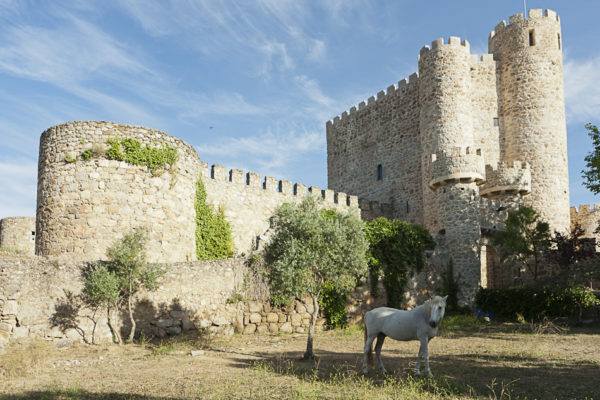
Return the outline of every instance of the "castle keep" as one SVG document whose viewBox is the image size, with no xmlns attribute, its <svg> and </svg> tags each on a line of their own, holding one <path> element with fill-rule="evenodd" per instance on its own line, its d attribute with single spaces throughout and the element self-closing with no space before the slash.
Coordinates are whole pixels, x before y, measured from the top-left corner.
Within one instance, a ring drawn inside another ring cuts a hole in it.
<svg viewBox="0 0 600 400">
<path fill-rule="evenodd" d="M 330 188 L 390 204 L 391 217 L 425 225 L 432 234 L 442 237 L 454 262 L 455 269 L 464 286 L 463 294 L 468 300 L 486 279 L 486 261 L 493 262 L 494 249 L 484 249 L 485 256 L 481 258 L 481 246 L 486 244 L 486 232 L 500 228 L 501 219 L 489 217 L 509 207 L 521 204 L 532 206 L 556 231 L 568 231 L 570 227 L 565 111 L 564 104 L 560 20 L 554 11 L 531 10 L 527 19 L 521 13 L 510 17 L 508 26 L 503 20 L 489 35 L 489 53 L 480 57 L 470 54 L 469 43 L 456 37 L 436 40 L 420 49 L 418 72 L 372 97 L 327 123 L 328 183 Z"/>
</svg>

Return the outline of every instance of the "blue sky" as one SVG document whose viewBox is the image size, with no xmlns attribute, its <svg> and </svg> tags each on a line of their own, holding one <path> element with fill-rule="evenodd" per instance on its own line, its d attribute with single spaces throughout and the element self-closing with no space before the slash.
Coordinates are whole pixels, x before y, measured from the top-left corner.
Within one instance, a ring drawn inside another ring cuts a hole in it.
<svg viewBox="0 0 600 400">
<path fill-rule="evenodd" d="M 0 217 L 35 215 L 38 146 L 40 134 L 50 126 L 72 120 L 99 120 L 147 126 L 179 137 L 195 147 L 203 161 L 323 188 L 327 187 L 325 122 L 417 70 L 417 56 L 421 47 L 440 37 L 459 36 L 470 41 L 472 53 L 487 53 L 487 36 L 497 23 L 523 10 L 523 0 L 421 1 L 288 0 L 192 1 L 124 1 L 36 1 L 0 0 Z M 528 0 L 526 8 L 551 8 L 561 16 L 565 69 L 564 68 L 572 206 L 600 201 L 581 185 L 580 171 L 591 143 L 584 128 L 585 122 L 600 123 L 600 0 L 540 1 Z"/>
</svg>

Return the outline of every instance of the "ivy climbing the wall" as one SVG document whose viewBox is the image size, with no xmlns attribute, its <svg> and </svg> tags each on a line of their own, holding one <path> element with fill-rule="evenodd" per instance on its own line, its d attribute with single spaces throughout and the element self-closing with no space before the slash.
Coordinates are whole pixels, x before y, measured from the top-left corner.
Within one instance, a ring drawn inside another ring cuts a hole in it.
<svg viewBox="0 0 600 400">
<path fill-rule="evenodd" d="M 106 157 L 111 160 L 115 160 L 124 161 L 132 165 L 142 166 L 146 166 L 153 176 L 157 176 L 166 170 L 172 167 L 179 157 L 177 148 L 164 144 L 160 147 L 153 147 L 147 144 L 144 146 L 137 140 L 130 138 L 119 139 L 120 138 L 108 139 L 107 143 L 109 147 L 106 153 Z"/>
<path fill-rule="evenodd" d="M 432 250 L 435 246 L 435 242 L 425 227 L 397 220 L 391 220 L 381 217 L 365 223 L 366 236 L 369 242 L 369 248 L 367 252 L 367 257 L 371 279 L 371 291 L 374 296 L 378 296 L 377 286 L 381 276 L 388 298 L 388 307 L 400 308 L 403 298 L 405 285 L 412 271 L 420 271 L 424 265 L 425 259 L 424 250 Z"/>
<path fill-rule="evenodd" d="M 221 210 L 215 211 L 206 201 L 206 191 L 203 183 L 200 178 L 196 184 L 196 199 L 195 203 L 196 219 L 196 254 L 198 260 L 209 260 L 227 258 L 233 256 L 233 243 L 230 225 L 225 219 Z"/>
</svg>

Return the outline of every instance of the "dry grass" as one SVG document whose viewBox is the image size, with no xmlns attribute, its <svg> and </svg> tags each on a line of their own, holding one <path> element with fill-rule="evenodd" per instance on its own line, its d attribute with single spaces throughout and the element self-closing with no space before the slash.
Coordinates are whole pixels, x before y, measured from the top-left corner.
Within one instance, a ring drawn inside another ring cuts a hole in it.
<svg viewBox="0 0 600 400">
<path fill-rule="evenodd" d="M 361 373 L 363 337 L 360 329 L 319 333 L 315 341 L 316 360 L 300 360 L 307 344 L 305 335 L 209 337 L 193 336 L 160 343 L 142 343 L 122 346 L 110 345 L 102 346 L 74 345 L 63 351 L 48 343 L 13 344 L 0 359 L 0 399 L 181 399 L 204 398 L 228 399 L 277 398 L 311 399 L 316 398 L 404 399 L 533 398 L 550 399 L 555 398 L 600 399 L 600 351 L 600 326 L 574 329 L 562 333 L 534 334 L 530 325 L 508 324 L 481 324 L 473 319 L 450 319 L 442 334 L 430 343 L 431 368 L 436 377 L 432 380 L 415 378 L 411 375 L 419 343 L 386 341 L 383 351 L 384 362 L 390 374 L 384 377 L 374 369 L 365 377 Z M 191 357 L 189 351 L 203 349 L 203 354 Z"/>
</svg>

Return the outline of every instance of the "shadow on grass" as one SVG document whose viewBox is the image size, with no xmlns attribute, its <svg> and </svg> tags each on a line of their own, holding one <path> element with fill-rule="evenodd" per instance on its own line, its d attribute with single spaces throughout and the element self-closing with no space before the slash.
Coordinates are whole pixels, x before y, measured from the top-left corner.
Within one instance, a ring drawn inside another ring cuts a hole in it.
<svg viewBox="0 0 600 400">
<path fill-rule="evenodd" d="M 320 350 L 316 351 L 317 357 L 311 360 L 302 359 L 303 353 L 299 351 L 276 354 L 256 354 L 257 359 L 253 361 L 245 359 L 232 359 L 233 365 L 242 368 L 252 368 L 279 375 L 296 377 L 300 380 L 330 384 L 346 380 L 355 380 L 368 379 L 374 386 L 395 383 L 401 386 L 414 379 L 421 391 L 447 396 L 479 396 L 495 398 L 530 398 L 543 399 L 566 398 L 600 398 L 600 387 L 597 383 L 600 366 L 597 362 L 555 360 L 511 354 L 463 354 L 458 356 L 430 355 L 430 363 L 435 379 L 421 379 L 414 376 L 416 353 L 408 355 L 403 351 L 383 349 L 382 358 L 388 374 L 383 376 L 375 366 L 371 366 L 366 377 L 362 373 L 363 355 L 358 353 L 339 353 Z"/>
<path fill-rule="evenodd" d="M 34 391 L 16 395 L 0 395 L 0 400 L 76 400 L 155 400 L 179 400 L 179 398 L 167 397 L 151 397 L 143 395 L 120 393 L 96 393 L 79 390 L 67 391 L 55 390 L 57 391 L 50 390 L 48 391 Z"/>
</svg>

